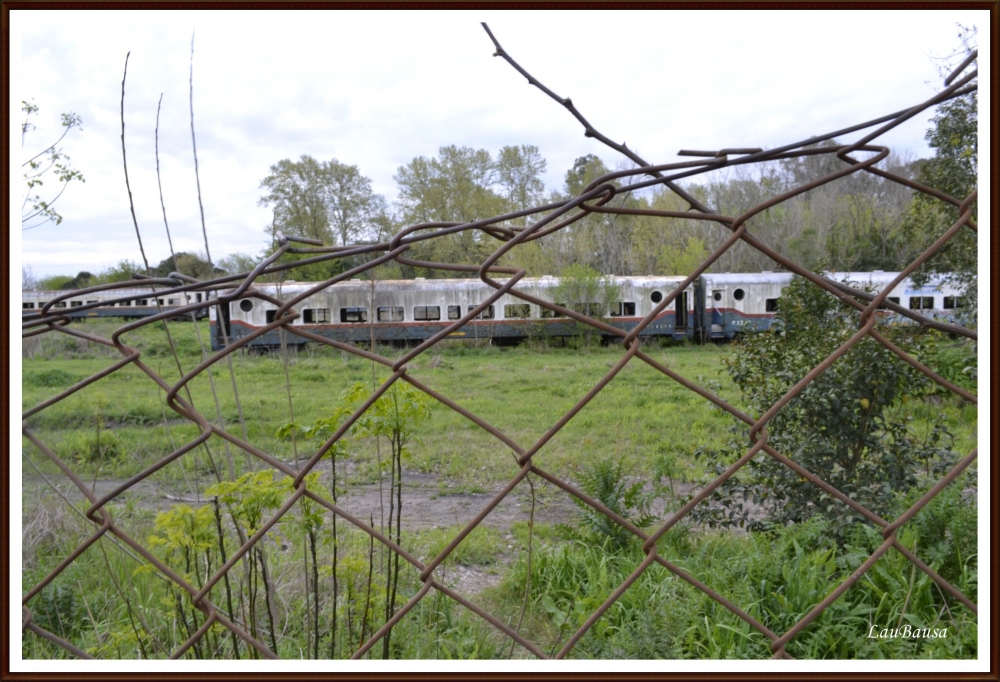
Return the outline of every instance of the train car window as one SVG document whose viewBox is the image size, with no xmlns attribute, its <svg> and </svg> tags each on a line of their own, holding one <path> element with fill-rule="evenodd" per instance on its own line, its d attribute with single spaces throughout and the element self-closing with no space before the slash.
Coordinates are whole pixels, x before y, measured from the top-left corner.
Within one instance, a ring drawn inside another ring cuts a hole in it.
<svg viewBox="0 0 1000 682">
<path fill-rule="evenodd" d="M 658 291 L 654 291 L 650 296 L 650 298 L 653 303 L 659 303 L 662 299 L 662 293 Z"/>
<path fill-rule="evenodd" d="M 482 312 L 473 319 L 493 319 L 495 315 L 495 306 L 491 304 Z M 468 312 L 473 310 L 478 306 L 472 305 L 468 306 Z"/>
<path fill-rule="evenodd" d="M 164 299 L 160 298 L 158 299 L 157 299 L 159 304 L 162 305 L 164 304 Z"/>
<path fill-rule="evenodd" d="M 82 307 L 83 303 L 84 302 L 78 301 L 71 301 L 70 303 L 71 307 L 75 308 L 76 307 Z"/>
<path fill-rule="evenodd" d="M 276 308 L 271 310 L 267 310 L 265 313 L 266 324 L 270 324 L 274 322 L 276 313 Z"/>
<path fill-rule="evenodd" d="M 950 309 L 961 308 L 965 307 L 965 301 L 964 297 L 956 296 L 944 296 L 943 307 L 945 309 Z"/>
<path fill-rule="evenodd" d="M 461 318 L 461 306 L 457 305 L 448 305 L 448 320 L 457 320 Z"/>
<path fill-rule="evenodd" d="M 429 321 L 440 320 L 440 306 L 414 306 L 413 311 L 413 319 L 417 321 Z"/>
<path fill-rule="evenodd" d="M 89 305 L 90 304 L 98 303 L 100 301 L 96 300 L 88 300 L 85 302 Z"/>
<path fill-rule="evenodd" d="M 201 293 L 197 293 L 196 296 L 196 302 L 202 302 L 202 295 Z"/>
<path fill-rule="evenodd" d="M 743 289 L 737 288 L 733 293 L 734 299 L 738 301 L 743 300 L 745 293 Z"/>
<path fill-rule="evenodd" d="M 25 309 L 34 309 L 36 305 L 32 302 L 23 302 L 22 304 L 22 308 Z"/>
<path fill-rule="evenodd" d="M 778 308 L 777 304 L 778 300 L 777 298 L 770 298 L 765 300 L 765 312 L 776 312 Z"/>
<path fill-rule="evenodd" d="M 506 304 L 504 307 L 504 316 L 506 319 L 525 318 L 530 318 L 530 304 Z"/>
<path fill-rule="evenodd" d="M 540 315 L 542 319 L 561 318 L 566 316 L 560 312 L 547 309 L 548 308 L 540 308 Z M 561 307 L 565 307 L 565 303 L 557 302 L 554 304 Z"/>
<path fill-rule="evenodd" d="M 59 302 L 54 305 L 55 308 L 66 308 L 67 306 L 66 301 L 61 301 L 63 302 Z"/>
<path fill-rule="evenodd" d="M 240 309 L 245 312 L 250 312 L 253 308 L 253 302 L 248 299 L 243 299 L 240 303 Z"/>
<path fill-rule="evenodd" d="M 135 305 L 140 306 L 147 306 L 148 304 L 148 299 L 140 299 L 135 302 Z"/>
<path fill-rule="evenodd" d="M 320 309 L 303 309 L 303 322 L 309 324 L 322 323 L 326 323 L 330 322 L 330 309 L 324 308 Z"/>
<path fill-rule="evenodd" d="M 723 295 L 721 291 L 715 291 L 713 294 L 713 300 L 717 301 L 721 301 L 723 297 Z"/>
<path fill-rule="evenodd" d="M 612 302 L 610 309 L 610 314 L 612 317 L 623 316 L 635 316 L 635 302 Z"/>
<path fill-rule="evenodd" d="M 886 301 L 893 303 L 897 305 L 899 305 L 900 301 L 900 297 L 887 297 Z"/>
<path fill-rule="evenodd" d="M 169 298 L 171 299 L 167 299 L 167 304 L 170 305 L 177 305 L 177 299 L 175 298 Z"/>
<path fill-rule="evenodd" d="M 352 323 L 367 322 L 367 308 L 361 307 L 352 307 L 348 308 L 340 308 L 340 321 L 343 323 Z"/>
<path fill-rule="evenodd" d="M 404 321 L 404 311 L 403 307 L 377 307 L 377 320 L 381 322 L 389 322 Z"/>
<path fill-rule="evenodd" d="M 929 310 L 933 309 L 933 296 L 926 297 L 912 296 L 909 302 L 909 308 L 912 310 Z"/>
</svg>

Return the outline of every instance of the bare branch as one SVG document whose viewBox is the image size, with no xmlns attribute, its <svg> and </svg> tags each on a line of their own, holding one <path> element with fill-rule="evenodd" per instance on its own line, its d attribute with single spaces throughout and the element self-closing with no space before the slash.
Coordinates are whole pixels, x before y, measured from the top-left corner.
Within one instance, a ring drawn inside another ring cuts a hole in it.
<svg viewBox="0 0 1000 682">
<path fill-rule="evenodd" d="M 124 109 L 125 87 L 127 72 L 127 65 L 130 52 L 126 56 L 122 83 L 121 106 L 121 137 L 123 157 L 123 166 L 130 207 L 131 214 L 147 276 L 152 276 L 147 258 L 144 249 L 134 209 L 134 204 L 129 182 L 127 167 L 125 140 L 125 132 Z"/>
<path fill-rule="evenodd" d="M 529 83 L 537 87 L 563 106 L 584 126 L 585 136 L 594 138 L 622 154 L 641 166 L 648 167 L 652 165 L 627 147 L 624 143 L 618 144 L 595 129 L 574 106 L 570 98 L 562 98 L 537 80 L 506 53 L 493 34 L 486 23 L 482 22 L 483 27 L 496 47 L 494 55 L 503 57 L 513 68 L 526 77 Z M 700 202 L 675 183 L 668 181 L 663 183 L 680 196 L 688 203 L 689 207 L 703 213 L 715 214 L 716 212 Z M 657 178 L 663 178 L 662 174 L 657 171 L 648 173 Z"/>
</svg>

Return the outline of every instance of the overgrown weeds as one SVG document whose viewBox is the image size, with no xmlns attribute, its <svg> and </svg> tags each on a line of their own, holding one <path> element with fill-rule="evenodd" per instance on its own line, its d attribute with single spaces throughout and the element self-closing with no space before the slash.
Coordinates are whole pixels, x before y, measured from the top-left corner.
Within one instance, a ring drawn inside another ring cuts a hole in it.
<svg viewBox="0 0 1000 682">
<path fill-rule="evenodd" d="M 116 523 L 197 586 L 214 582 L 208 596 L 220 611 L 285 658 L 347 658 L 422 587 L 415 570 L 369 535 L 311 501 L 301 501 L 225 574 L 215 574 L 292 493 L 287 481 L 253 458 L 234 457 L 236 475 L 219 483 L 200 449 L 184 456 L 111 505 Z M 730 421 L 724 413 L 651 368 L 634 360 L 534 457 L 539 466 L 568 480 L 638 526 L 666 516 L 711 468 L 692 457 L 697 446 L 725 442 Z M 533 525 L 533 561 L 527 564 L 528 528 L 516 523 L 508 531 L 479 527 L 443 562 L 435 575 L 492 574 L 473 600 L 548 652 L 557 652 L 588 617 L 644 559 L 637 540 L 596 511 L 570 529 Z M 445 528 L 407 527 L 398 492 L 410 472 L 433 476 L 450 490 L 494 492 L 516 472 L 509 450 L 458 413 L 438 407 L 401 437 L 394 435 L 406 414 L 387 392 L 384 409 L 373 409 L 329 452 L 307 480 L 310 491 L 339 504 L 349 486 L 384 483 L 386 517 L 363 519 L 426 563 L 439 554 L 463 526 L 464 518 Z M 818 519 L 737 535 L 679 524 L 658 541 L 658 551 L 779 633 L 812 608 L 877 547 L 880 535 L 864 523 L 841 524 L 840 531 Z M 796 657 L 972 657 L 976 651 L 976 619 L 892 549 L 865 577 L 791 643 L 788 651 Z M 621 348 L 545 349 L 458 346 L 412 360 L 408 373 L 500 428 L 520 443 L 532 443 L 573 406 L 621 355 Z M 66 634 L 92 655 L 116 658 L 163 658 L 205 623 L 187 596 L 106 538 L 80 556 L 28 608 L 76 623 L 80 604 L 87 620 Z M 199 435 L 197 428 L 165 407 L 161 390 L 134 367 L 127 367 L 28 419 L 30 430 L 87 479 L 132 476 Z M 654 563 L 571 651 L 572 656 L 645 658 L 770 657 L 769 640 L 720 605 Z M 398 658 L 504 658 L 512 653 L 508 638 L 447 596 L 432 592 L 365 656 Z M 343 420 L 369 393 L 359 388 L 346 404 L 337 397 L 371 380 L 371 364 L 333 349 L 309 348 L 288 363 L 298 452 L 313 454 Z M 905 526 L 899 540 L 974 600 L 977 581 L 974 469 L 969 471 Z M 240 355 L 233 358 L 250 443 L 284 461 L 295 461 L 284 384 L 281 357 Z M 30 589 L 94 530 L 60 499 L 32 498 L 25 517 L 24 590 Z M 896 405 L 915 437 L 932 446 L 958 450 L 975 440 L 977 411 L 931 394 Z M 110 364 L 102 347 L 24 361 L 24 407 L 31 407 Z M 646 348 L 655 358 L 740 406 L 740 395 L 718 363 L 732 348 L 673 345 Z M 221 658 L 260 655 L 217 624 L 185 657 Z M 945 639 L 893 641 L 868 638 L 869 623 L 883 627 L 919 622 L 949 631 Z M 919 483 L 903 496 L 891 492 L 887 519 L 917 498 L 943 459 L 919 460 Z M 65 652 L 28 633 L 21 648 L 27 658 L 63 657 Z M 200 357 L 189 326 L 175 325 L 184 370 Z M 224 424 L 240 437 L 235 400 L 216 376 Z M 199 411 L 214 415 L 207 378 L 190 383 Z M 60 477 L 59 471 L 24 440 L 25 450 L 45 475 Z M 126 342 L 153 349 L 152 331 L 136 330 Z M 160 488 L 191 500 L 166 508 Z M 177 379 L 171 360 L 155 366 L 169 382 Z M 79 595 L 78 604 L 60 605 L 59 589 Z M 215 435 L 207 443 L 218 457 L 222 441 Z M 551 500 L 539 489 L 539 514 Z M 966 378 L 967 358 L 952 362 Z M 399 349 L 377 348 L 386 357 L 399 357 Z M 957 438 L 951 446 L 938 420 Z M 381 460 L 371 452 L 381 442 Z"/>
</svg>

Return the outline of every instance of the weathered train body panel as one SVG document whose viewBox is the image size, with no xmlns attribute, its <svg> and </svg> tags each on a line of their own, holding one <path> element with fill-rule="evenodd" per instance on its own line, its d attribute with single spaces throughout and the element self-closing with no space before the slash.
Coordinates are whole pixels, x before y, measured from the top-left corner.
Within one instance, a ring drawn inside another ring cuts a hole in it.
<svg viewBox="0 0 1000 682">
<path fill-rule="evenodd" d="M 343 342 L 367 342 L 374 336 L 376 342 L 423 340 L 455 325 L 461 318 L 495 294 L 497 290 L 478 279 L 380 280 L 373 289 L 370 283 L 359 280 L 338 283 L 309 295 L 293 307 L 300 315 L 285 333 L 285 343 L 300 344 L 307 340 L 293 332 L 296 327 Z M 448 333 L 453 338 L 517 339 L 535 336 L 571 336 L 581 333 L 577 322 L 506 292 L 475 318 Z M 678 277 L 608 277 L 619 293 L 605 321 L 628 332 L 658 304 L 685 279 Z M 221 348 L 230 339 L 245 336 L 272 322 L 278 305 L 250 296 L 230 303 L 222 312 L 222 324 L 218 324 L 213 313 L 213 344 Z M 687 287 L 641 334 L 692 339 L 695 329 L 694 287 Z M 557 303 L 559 279 L 551 277 L 521 279 L 514 287 L 517 291 L 541 300 Z M 316 287 L 314 283 L 286 283 L 278 285 L 257 285 L 256 290 L 285 302 Z M 280 332 L 274 329 L 252 340 L 252 345 L 273 346 L 280 344 Z"/>
<path fill-rule="evenodd" d="M 911 278 L 906 278 L 891 290 L 886 300 L 912 310 L 917 311 L 926 316 L 954 323 L 961 324 L 965 321 L 962 314 L 965 304 L 963 292 L 948 282 L 947 277 L 935 276 L 919 287 Z M 827 272 L 827 277 L 873 293 L 880 293 L 900 274 L 895 272 L 875 271 L 871 272 Z M 893 314 L 892 317 L 904 320 L 903 316 Z"/>
<path fill-rule="evenodd" d="M 777 310 L 777 300 L 792 278 L 791 273 L 725 273 L 721 274 L 703 274 L 699 280 L 699 307 L 702 317 L 702 325 L 708 339 L 732 338 L 738 333 L 768 329 Z"/>
</svg>

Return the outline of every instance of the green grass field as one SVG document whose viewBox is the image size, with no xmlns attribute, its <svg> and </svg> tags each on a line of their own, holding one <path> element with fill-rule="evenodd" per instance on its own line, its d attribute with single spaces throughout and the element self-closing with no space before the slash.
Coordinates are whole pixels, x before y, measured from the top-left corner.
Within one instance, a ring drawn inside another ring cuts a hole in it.
<svg viewBox="0 0 1000 682">
<path fill-rule="evenodd" d="M 475 531 L 442 566 L 473 598 L 548 653 L 554 652 L 643 558 L 635 543 L 614 550 L 569 514 L 549 512 L 566 494 L 536 477 L 533 498 L 523 482 L 516 491 L 519 508 Z M 299 509 L 260 545 L 270 573 L 234 566 L 232 593 L 238 620 L 285 658 L 347 656 L 385 620 L 387 556 L 340 520 L 335 565 L 332 520 L 327 513 L 311 540 Z M 711 473 L 693 453 L 731 438 L 735 420 L 694 393 L 635 359 L 533 458 L 537 466 L 577 485 L 598 461 L 621 462 L 624 479 L 657 499 L 649 507 L 660 519 Z M 787 629 L 877 547 L 877 536 L 860 529 L 847 543 L 831 546 L 818 523 L 767 535 L 713 531 L 686 524 L 664 536 L 660 551 L 780 633 Z M 471 347 L 457 344 L 433 349 L 409 363 L 409 374 L 500 429 L 527 450 L 621 358 L 622 348 Z M 311 346 L 290 356 L 233 354 L 231 374 L 226 360 L 190 382 L 191 399 L 201 414 L 251 444 L 293 466 L 313 453 L 318 442 L 276 436 L 285 423 L 308 425 L 333 413 L 342 394 L 358 381 L 372 387 L 373 363 L 338 350 Z M 104 538 L 30 603 L 41 621 L 95 655 L 107 657 L 161 657 L 182 643 L 202 617 L 170 587 Z M 976 618 L 894 552 L 788 647 L 794 657 L 975 657 Z M 163 390 L 131 364 L 27 419 L 28 429 L 88 481 L 119 481 L 135 475 L 197 436 L 198 429 L 165 406 Z M 428 488 L 428 495 L 403 513 L 403 547 L 429 561 L 518 469 L 510 448 L 446 406 L 434 402 L 431 417 L 418 428 L 403 460 L 403 486 Z M 769 658 L 767 638 L 655 564 L 578 644 L 572 656 L 647 658 Z M 24 438 L 24 591 L 30 588 L 93 529 L 60 495 L 85 508 L 55 465 Z M 463 607 L 434 591 L 393 631 L 391 657 L 522 657 L 526 652 Z M 168 533 L 163 514 L 196 497 L 217 480 L 204 448 L 197 448 L 144 481 L 144 495 L 127 493 L 110 504 L 117 523 L 139 541 Z M 961 542 L 975 537 L 975 509 L 961 495 L 975 483 L 973 470 L 919 515 L 903 540 L 937 552 L 928 562 L 975 600 L 975 559 Z M 21 404 L 25 411 L 120 359 L 116 350 L 52 334 L 24 341 Z M 652 345 L 644 350 L 660 362 L 737 406 L 742 401 L 720 365 L 730 346 Z M 170 384 L 201 361 L 201 350 L 192 324 L 170 323 L 177 359 L 157 326 L 122 337 Z M 216 526 L 203 519 L 185 527 L 192 544 L 158 545 L 166 560 L 200 583 L 220 565 L 210 540 Z M 961 454 L 975 446 L 976 407 L 947 399 L 908 403 L 913 431 L 929 430 L 936 415 L 943 413 Z M 341 496 L 375 488 L 386 447 L 368 439 L 349 439 L 338 484 Z M 926 642 L 868 640 L 862 636 L 869 616 L 879 623 L 935 620 L 953 629 L 952 639 Z M 222 479 L 266 469 L 266 465 L 213 436 L 208 446 Z M 200 658 L 254 655 L 215 625 L 204 644 L 186 654 Z M 64 653 L 30 633 L 22 645 L 25 657 L 61 657 Z M 402 569 L 397 607 L 419 588 L 415 569 Z M 107 338 L 115 325 L 89 320 L 72 328 Z M 219 540 L 230 554 L 237 546 L 232 516 Z M 471 500 L 467 511 L 440 513 L 429 508 Z M 407 351 L 377 348 L 386 357 L 397 358 Z M 329 463 L 317 483 L 329 490 Z M 530 527 L 525 518 L 532 501 L 537 515 Z M 373 368 L 376 383 L 388 374 L 381 366 Z M 940 533 L 941 518 L 954 525 Z M 224 604 L 217 585 L 212 600 Z M 382 657 L 381 642 L 369 655 Z"/>
<path fill-rule="evenodd" d="M 527 448 L 571 408 L 621 357 L 621 348 L 552 349 L 542 352 L 526 348 L 469 348 L 456 346 L 428 351 L 409 364 L 411 375 L 479 416 Z M 632 362 L 540 452 L 535 461 L 544 468 L 565 472 L 593 457 L 623 458 L 638 471 L 646 471 L 656 454 L 666 452 L 686 460 L 694 449 L 722 437 L 732 420 L 701 398 L 640 361 Z M 102 472 L 119 477 L 132 475 L 199 433 L 164 406 L 163 391 L 131 364 L 29 419 L 27 424 L 57 448 L 90 434 L 99 422 L 115 431 L 130 456 L 104 462 Z M 296 422 L 307 424 L 333 411 L 341 394 L 355 382 L 372 383 L 371 362 L 336 350 L 311 348 L 288 359 L 288 381 L 281 355 L 235 355 L 232 360 L 247 436 L 252 444 L 283 459 L 292 460 L 292 443 L 275 437 L 276 429 L 290 421 L 290 402 Z M 508 448 L 467 419 L 437 403 L 432 420 L 422 428 L 409 468 L 450 478 L 456 485 L 490 487 L 517 472 Z M 24 361 L 22 405 L 27 409 L 112 363 L 116 357 L 102 348 L 53 350 Z M 652 356 L 690 379 L 712 382 L 726 400 L 737 400 L 718 364 L 728 347 L 677 346 L 651 349 Z M 178 377 L 175 361 L 153 330 L 124 340 L 143 352 L 143 360 L 170 383 Z M 225 427 L 239 437 L 243 433 L 228 367 L 223 360 L 212 373 Z M 201 359 L 189 325 L 170 325 L 185 372 Z M 193 403 L 206 418 L 217 423 L 217 414 L 207 373 L 190 382 Z M 389 358 L 399 357 L 406 351 L 378 348 Z M 380 382 L 388 373 L 377 366 L 375 377 Z M 235 464 L 245 467 L 245 459 L 237 456 Z"/>
</svg>

